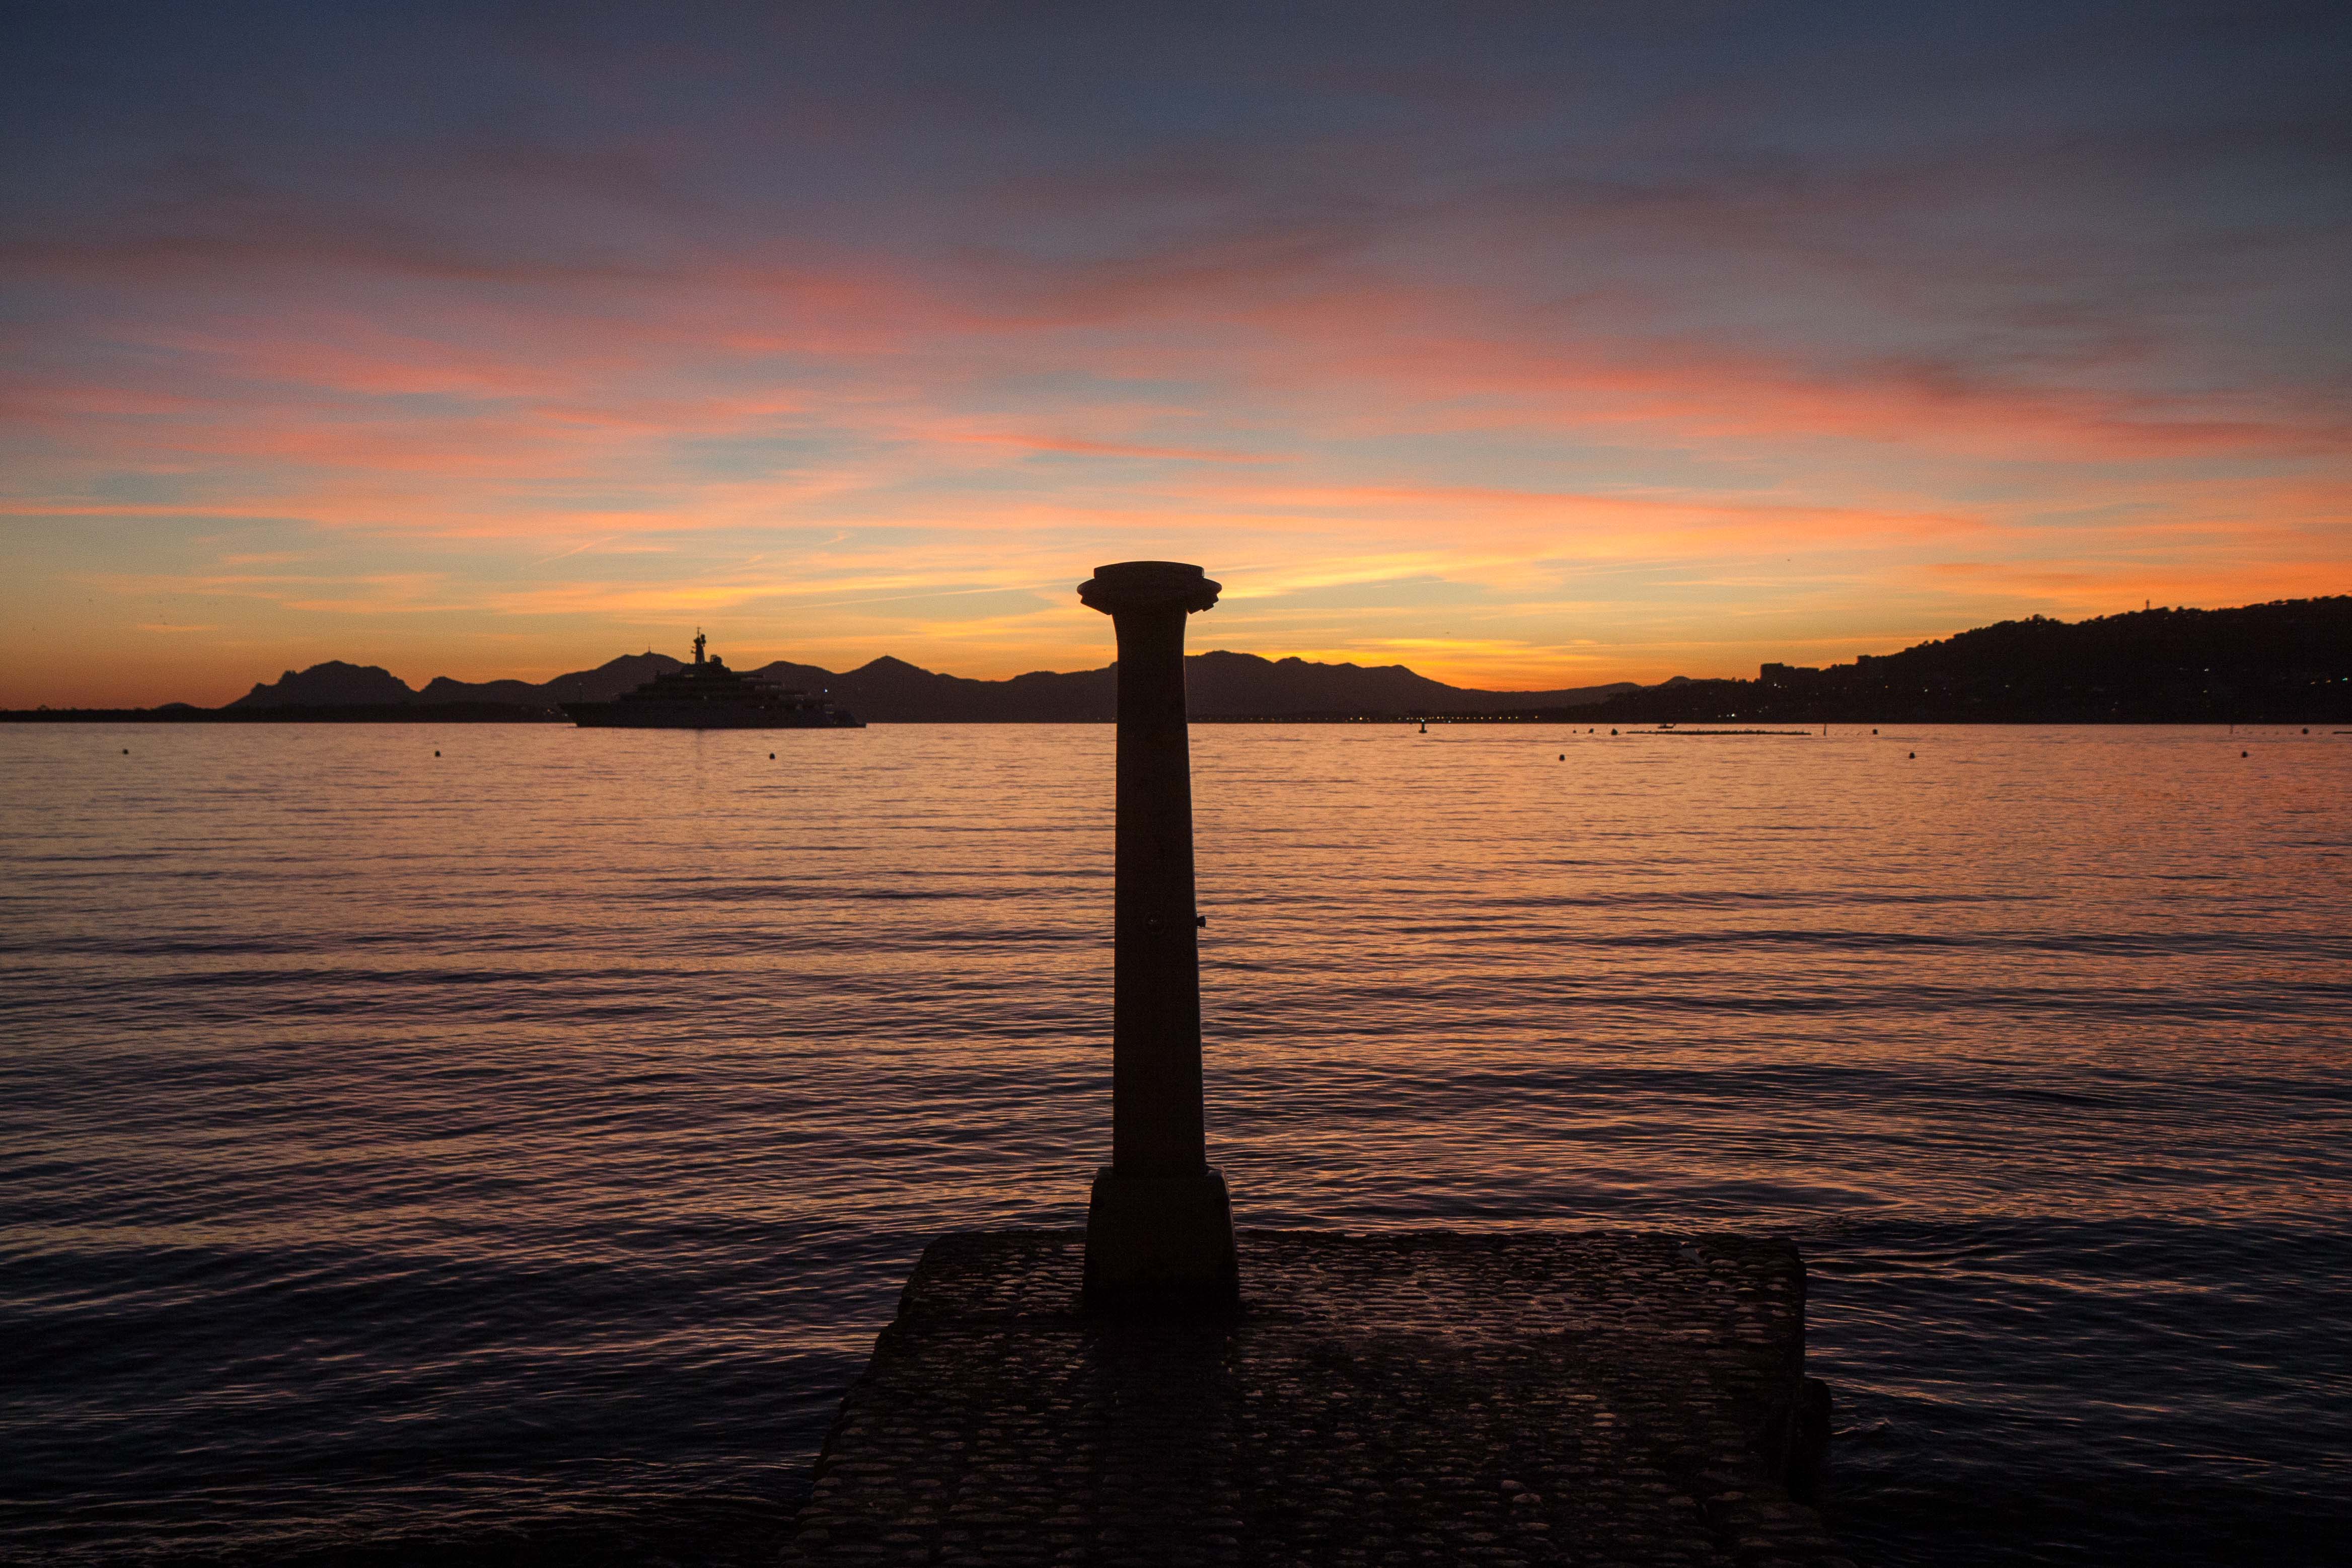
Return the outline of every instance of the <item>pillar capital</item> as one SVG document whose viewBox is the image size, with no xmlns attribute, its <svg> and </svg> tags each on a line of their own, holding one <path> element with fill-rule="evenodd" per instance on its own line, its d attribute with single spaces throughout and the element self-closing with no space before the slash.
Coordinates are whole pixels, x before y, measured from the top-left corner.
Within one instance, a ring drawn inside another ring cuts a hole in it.
<svg viewBox="0 0 2352 1568">
<path fill-rule="evenodd" d="M 1173 609 L 1193 613 L 1214 606 L 1223 585 L 1206 578 L 1199 565 L 1159 561 L 1131 561 L 1097 567 L 1094 577 L 1076 588 L 1082 602 L 1094 609 L 1115 616 L 1127 612 Z"/>
</svg>

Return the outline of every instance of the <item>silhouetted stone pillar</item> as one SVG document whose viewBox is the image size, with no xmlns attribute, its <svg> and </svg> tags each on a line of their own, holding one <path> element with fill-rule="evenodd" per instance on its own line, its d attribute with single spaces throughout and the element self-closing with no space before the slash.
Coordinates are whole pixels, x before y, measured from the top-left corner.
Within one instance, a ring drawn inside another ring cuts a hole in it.
<svg viewBox="0 0 2352 1568">
<path fill-rule="evenodd" d="M 1213 606 L 1220 588 L 1196 566 L 1147 561 L 1104 566 L 1077 591 L 1084 603 L 1113 616 L 1118 643 L 1118 681 L 1113 1162 L 1095 1178 L 1088 1219 L 1085 1292 L 1092 1306 L 1133 1308 L 1214 1306 L 1236 1299 L 1237 1273 L 1229 1201 L 1222 1176 L 1205 1162 L 1194 871 L 1183 649 L 1186 615 Z"/>
</svg>

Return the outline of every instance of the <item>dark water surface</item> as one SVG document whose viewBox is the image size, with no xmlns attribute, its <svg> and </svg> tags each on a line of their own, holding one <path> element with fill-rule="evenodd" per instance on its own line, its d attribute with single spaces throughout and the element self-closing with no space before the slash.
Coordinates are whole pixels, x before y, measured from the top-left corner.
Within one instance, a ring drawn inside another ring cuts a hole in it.
<svg viewBox="0 0 2352 1568">
<path fill-rule="evenodd" d="M 12 1562 L 769 1562 L 824 1427 L 926 1239 L 955 1227 L 1076 1224 L 1108 1134 L 1109 728 L 940 726 L 730 737 L 513 727 L 13 727 L 0 747 L 0 1557 Z M 2322 1563 L 2352 1533 L 2352 737 L 2278 731 L 1951 728 L 1751 738 L 1590 737 L 1580 729 L 1216 727 L 1195 730 L 1212 1140 L 1244 1225 L 1737 1228 L 1795 1234 L 1813 1269 L 1812 1359 L 1839 1396 L 1832 1516 L 1858 1560 L 1887 1564 Z"/>
</svg>

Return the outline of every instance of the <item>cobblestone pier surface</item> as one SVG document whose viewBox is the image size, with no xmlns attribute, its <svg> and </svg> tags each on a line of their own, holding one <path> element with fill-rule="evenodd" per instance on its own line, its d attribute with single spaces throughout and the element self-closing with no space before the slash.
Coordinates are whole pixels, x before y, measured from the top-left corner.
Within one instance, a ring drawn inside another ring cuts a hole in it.
<svg viewBox="0 0 2352 1568">
<path fill-rule="evenodd" d="M 1807 1564 L 1843 1565 L 1818 1516 L 1790 1493 L 1821 1420 L 1802 1375 L 1804 1269 L 1789 1243 L 1717 1235 L 1241 1232 L 1242 1312 L 1226 1322 L 1098 1318 L 1079 1310 L 1083 1234 L 1028 1231 L 950 1235 L 929 1248 L 828 1437 L 783 1561 L 802 1564 Z"/>
</svg>

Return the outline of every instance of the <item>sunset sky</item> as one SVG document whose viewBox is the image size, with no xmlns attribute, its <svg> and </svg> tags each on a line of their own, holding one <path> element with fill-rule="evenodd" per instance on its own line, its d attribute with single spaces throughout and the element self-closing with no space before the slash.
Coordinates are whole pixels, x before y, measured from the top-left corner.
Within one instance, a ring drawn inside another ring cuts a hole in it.
<svg viewBox="0 0 2352 1568">
<path fill-rule="evenodd" d="M 697 624 L 739 665 L 784 657 L 845 669 L 885 653 L 971 676 L 1107 664 L 1109 629 L 1071 591 L 1098 563 L 1140 557 L 1197 561 L 1227 585 L 1192 645 L 1389 664 L 1470 685 L 1548 687 L 1847 659 L 1994 620 L 2352 591 L 2352 6 L 2210 5 L 817 6 L 402 5 L 13 5 L 0 23 L 0 706 L 224 701 L 285 669 L 338 656 L 425 679 L 549 675 L 651 647 L 682 655 Z"/>
</svg>

